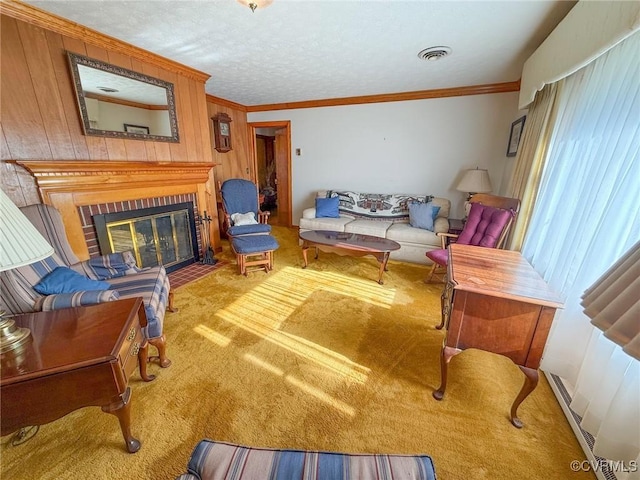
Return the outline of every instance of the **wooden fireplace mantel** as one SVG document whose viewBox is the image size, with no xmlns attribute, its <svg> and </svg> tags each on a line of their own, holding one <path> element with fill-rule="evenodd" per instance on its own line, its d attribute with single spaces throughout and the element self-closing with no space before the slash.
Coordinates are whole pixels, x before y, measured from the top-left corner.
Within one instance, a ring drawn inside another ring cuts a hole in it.
<svg viewBox="0 0 640 480">
<path fill-rule="evenodd" d="M 214 220 L 210 223 L 210 237 L 214 251 L 221 251 L 220 235 L 218 228 L 216 198 L 212 169 L 217 164 L 200 162 L 146 162 L 124 161 L 53 161 L 22 160 L 13 162 L 26 168 L 34 177 L 43 202 L 54 206 L 61 212 L 69 240 L 74 251 L 81 260 L 90 258 L 84 238 L 78 207 L 86 205 L 192 193 L 196 193 L 200 209 L 207 211 Z"/>
</svg>

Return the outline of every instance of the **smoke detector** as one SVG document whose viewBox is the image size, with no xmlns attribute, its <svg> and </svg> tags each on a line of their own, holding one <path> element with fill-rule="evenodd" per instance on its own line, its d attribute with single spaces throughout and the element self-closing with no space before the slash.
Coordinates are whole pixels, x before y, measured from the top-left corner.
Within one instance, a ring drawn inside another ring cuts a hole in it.
<svg viewBox="0 0 640 480">
<path fill-rule="evenodd" d="M 435 61 L 449 55 L 452 51 L 451 47 L 443 46 L 435 46 L 423 50 L 418 53 L 418 58 L 429 61 Z"/>
</svg>

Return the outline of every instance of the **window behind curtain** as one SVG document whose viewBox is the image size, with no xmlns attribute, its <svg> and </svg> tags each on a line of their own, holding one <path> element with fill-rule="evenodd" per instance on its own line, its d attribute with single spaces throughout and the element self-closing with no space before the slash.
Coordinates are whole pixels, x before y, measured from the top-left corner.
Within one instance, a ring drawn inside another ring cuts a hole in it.
<svg viewBox="0 0 640 480">
<path fill-rule="evenodd" d="M 640 238 L 640 33 L 636 33 L 584 68 L 561 81 L 557 99 L 559 106 L 538 196 L 523 247 L 523 254 L 551 285 L 565 296 L 565 308 L 557 313 L 545 352 L 542 368 L 569 381 L 583 397 L 579 413 L 584 416 L 597 403 L 603 404 L 597 425 L 585 428 L 595 435 L 608 424 L 615 422 L 608 407 L 625 382 L 636 381 L 640 370 L 638 362 L 627 356 L 621 367 L 615 346 L 594 329 L 580 307 L 580 298 L 586 289 Z M 627 422 L 631 452 L 640 452 L 640 425 Z M 605 357 L 597 359 L 598 371 L 592 368 L 599 344 L 604 345 Z M 602 381 L 618 376 L 620 383 L 609 387 L 603 392 Z M 636 414 L 636 409 L 625 412 L 617 411 L 618 415 Z M 610 359 L 613 370 L 615 364 L 616 372 L 606 370 Z M 612 449 L 602 448 L 610 456 Z"/>
</svg>

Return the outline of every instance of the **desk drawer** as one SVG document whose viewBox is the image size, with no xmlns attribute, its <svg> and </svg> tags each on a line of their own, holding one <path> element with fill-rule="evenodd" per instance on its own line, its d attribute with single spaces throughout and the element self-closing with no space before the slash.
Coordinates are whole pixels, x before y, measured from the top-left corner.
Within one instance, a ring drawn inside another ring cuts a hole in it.
<svg viewBox="0 0 640 480">
<path fill-rule="evenodd" d="M 138 316 L 136 315 L 134 322 L 129 328 L 118 355 L 118 361 L 125 375 L 125 380 L 128 380 L 135 370 L 138 363 L 138 353 L 143 343 L 143 335 L 139 323 Z"/>
</svg>

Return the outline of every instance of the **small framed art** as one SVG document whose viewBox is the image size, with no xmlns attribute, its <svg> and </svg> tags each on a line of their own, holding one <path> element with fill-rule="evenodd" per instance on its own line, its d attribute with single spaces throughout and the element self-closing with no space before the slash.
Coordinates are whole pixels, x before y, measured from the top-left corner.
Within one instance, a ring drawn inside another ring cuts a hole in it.
<svg viewBox="0 0 640 480">
<path fill-rule="evenodd" d="M 150 132 L 149 127 L 145 126 L 134 125 L 128 124 L 124 124 L 124 126 L 125 132 L 129 133 L 144 134 L 149 134 Z"/>
<path fill-rule="evenodd" d="M 518 119 L 512 123 L 506 157 L 512 157 L 516 156 L 518 149 L 521 136 L 524 126 L 526 116 L 523 116 Z"/>
</svg>

